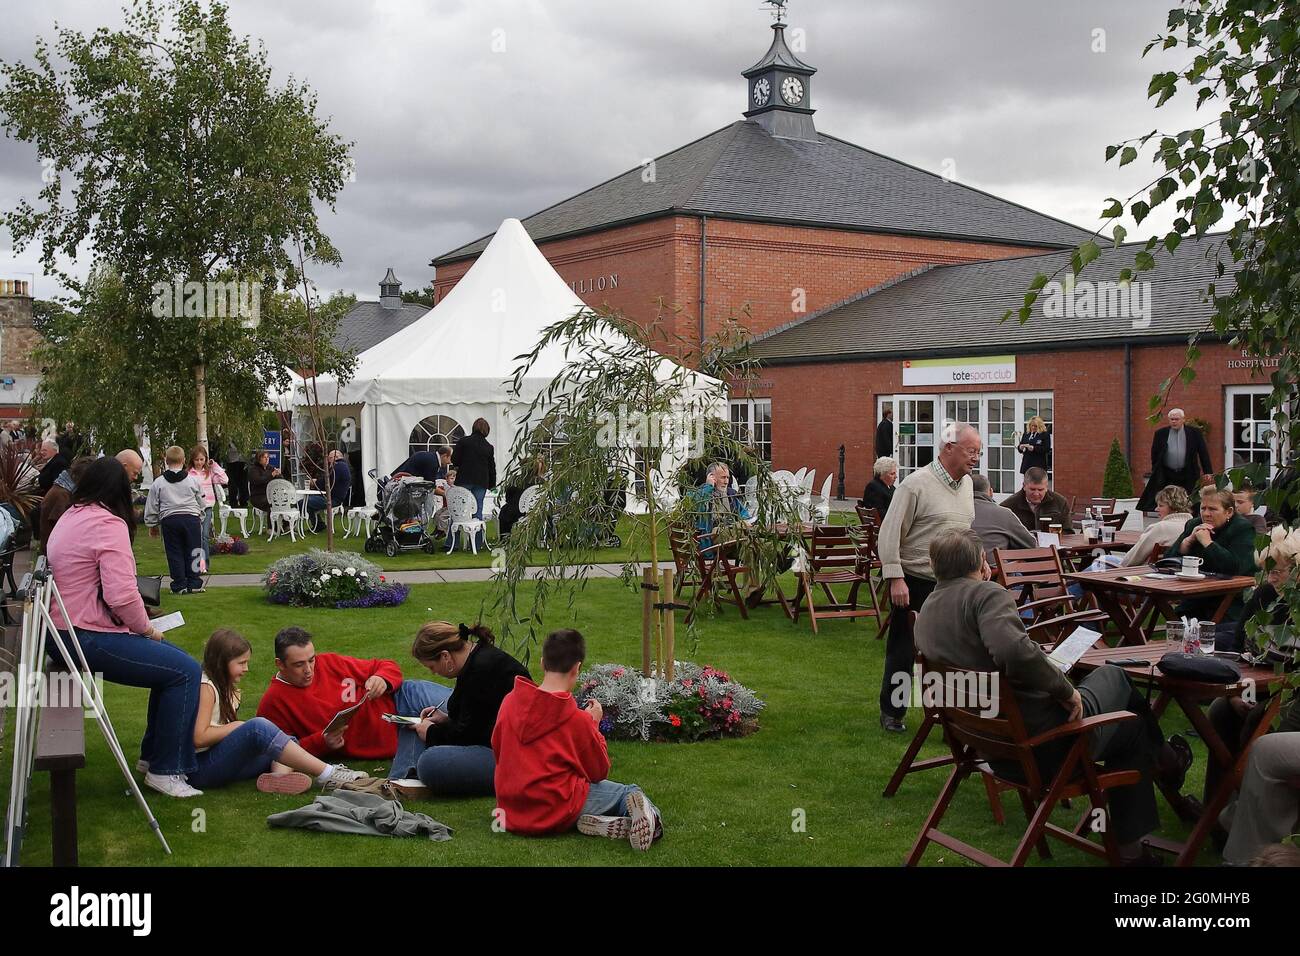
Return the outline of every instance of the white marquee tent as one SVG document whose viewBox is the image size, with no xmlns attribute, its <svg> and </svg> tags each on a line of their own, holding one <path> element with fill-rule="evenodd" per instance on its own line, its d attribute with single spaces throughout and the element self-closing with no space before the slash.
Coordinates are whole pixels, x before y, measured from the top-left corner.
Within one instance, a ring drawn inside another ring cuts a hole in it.
<svg viewBox="0 0 1300 956">
<path fill-rule="evenodd" d="M 584 303 L 553 269 L 516 218 L 506 219 L 473 266 L 444 298 L 420 319 L 360 355 L 354 377 L 344 386 L 324 377 L 317 381 L 321 403 L 358 414 L 364 472 L 387 474 L 407 457 L 412 436 L 420 424 L 436 418 L 451 419 L 467 434 L 476 418 L 483 417 L 491 426 L 490 438 L 496 450 L 498 473 L 503 478 L 517 429 L 530 401 L 562 370 L 566 358 L 558 345 L 540 355 L 516 396 L 509 387 L 520 355 L 533 350 L 546 327 L 585 308 Z M 718 413 L 725 415 L 725 391 L 717 380 L 698 374 L 699 389 L 717 394 Z M 300 384 L 295 390 L 296 419 L 305 419 L 304 400 Z M 367 501 L 374 501 L 374 480 L 366 477 Z"/>
</svg>

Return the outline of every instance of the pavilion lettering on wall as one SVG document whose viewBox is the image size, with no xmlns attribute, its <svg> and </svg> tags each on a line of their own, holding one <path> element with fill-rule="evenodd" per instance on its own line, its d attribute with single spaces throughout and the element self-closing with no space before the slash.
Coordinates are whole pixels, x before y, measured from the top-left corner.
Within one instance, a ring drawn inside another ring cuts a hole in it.
<svg viewBox="0 0 1300 956">
<path fill-rule="evenodd" d="M 984 385 L 1014 384 L 1016 380 L 1016 361 L 1014 355 L 966 358 L 912 360 L 903 362 L 902 386 Z"/>
<path fill-rule="evenodd" d="M 594 277 L 575 280 L 568 283 L 571 289 L 578 294 L 607 291 L 618 287 L 619 275 L 614 273 Z"/>
</svg>

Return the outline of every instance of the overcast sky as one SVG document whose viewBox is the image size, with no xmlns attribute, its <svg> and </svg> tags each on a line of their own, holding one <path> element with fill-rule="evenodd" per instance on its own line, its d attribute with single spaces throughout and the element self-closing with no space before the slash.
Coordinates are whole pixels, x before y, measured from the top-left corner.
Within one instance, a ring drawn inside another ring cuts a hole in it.
<svg viewBox="0 0 1300 956">
<path fill-rule="evenodd" d="M 599 0 L 231 0 L 234 29 L 263 41 L 279 82 L 292 75 L 311 84 L 334 131 L 355 143 L 356 178 L 321 220 L 344 258 L 340 268 L 317 275 L 317 285 L 377 299 L 379 280 L 391 265 L 408 290 L 431 282 L 430 259 L 494 229 L 503 217 L 526 215 L 739 119 L 747 92 L 739 73 L 763 55 L 770 41 L 770 14 L 758 0 L 661 0 L 655 4 Z M 1151 73 L 1184 65 L 1140 50 L 1163 27 L 1170 0 L 802 0 L 791 0 L 788 35 L 803 30 L 803 59 L 818 68 L 813 85 L 817 129 L 939 174 L 950 160 L 958 180 L 1092 230 L 1106 196 L 1125 197 L 1152 178 L 1148 157 L 1122 171 L 1104 161 L 1105 145 L 1153 130 L 1179 130 L 1195 124 L 1189 97 L 1154 112 L 1145 94 Z M 29 61 L 35 36 L 52 36 L 54 23 L 86 31 L 122 22 L 118 6 L 109 0 L 46 0 L 6 8 L 0 59 Z M 41 170 L 33 147 L 0 137 L 0 206 L 37 199 Z M 34 246 L 15 256 L 9 234 L 0 229 L 0 277 L 33 273 L 38 298 L 58 294 L 53 280 L 44 277 Z M 93 256 L 88 249 L 71 270 L 83 275 Z M 1174 217 L 1167 212 L 1148 220 L 1162 231 Z"/>
</svg>

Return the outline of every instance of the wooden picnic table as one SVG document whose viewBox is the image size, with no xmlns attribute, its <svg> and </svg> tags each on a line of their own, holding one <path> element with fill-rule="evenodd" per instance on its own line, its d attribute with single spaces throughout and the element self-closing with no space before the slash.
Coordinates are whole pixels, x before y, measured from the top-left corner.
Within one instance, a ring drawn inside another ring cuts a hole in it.
<svg viewBox="0 0 1300 956">
<path fill-rule="evenodd" d="M 1239 783 L 1253 742 L 1268 729 L 1278 709 L 1282 695 L 1280 690 L 1286 676 L 1271 669 L 1240 661 L 1241 681 L 1230 685 L 1201 683 L 1166 676 L 1155 666 L 1164 654 L 1177 649 L 1173 642 L 1154 642 L 1141 646 L 1096 647 L 1086 651 L 1074 669 L 1086 672 L 1118 660 L 1140 660 L 1142 664 L 1122 666 L 1135 685 L 1151 687 L 1157 694 L 1151 709 L 1158 720 L 1162 718 L 1172 700 L 1178 704 L 1206 745 L 1209 757 L 1224 771 L 1216 792 L 1210 795 L 1185 844 L 1154 836 L 1146 839 L 1152 846 L 1176 854 L 1178 866 L 1191 866 L 1205 840 Z M 1221 697 L 1239 697 L 1249 690 L 1267 709 L 1249 739 L 1235 756 L 1217 733 L 1206 712 L 1211 701 Z M 1184 814 L 1191 808 L 1183 797 L 1162 787 L 1162 792 L 1172 805 Z M 1264 700 L 1266 691 L 1277 690 Z"/>
<path fill-rule="evenodd" d="M 1211 618 L 1216 624 L 1220 622 L 1238 594 L 1255 584 L 1254 578 L 1249 576 L 1222 577 L 1210 574 L 1199 580 L 1147 577 L 1155 571 L 1149 564 L 1135 567 L 1110 569 L 1101 571 L 1068 573 L 1064 575 L 1066 581 L 1078 584 L 1094 597 L 1098 606 L 1110 616 L 1121 631 L 1120 646 L 1144 645 L 1151 640 L 1158 626 L 1166 619 L 1177 619 L 1175 605 L 1188 598 L 1221 597 L 1220 603 Z"/>
<path fill-rule="evenodd" d="M 1141 532 L 1127 531 L 1117 531 L 1112 541 L 1097 540 L 1089 541 L 1083 533 L 1061 534 L 1058 548 L 1062 553 L 1073 556 L 1092 553 L 1096 551 L 1107 552 L 1125 552 L 1134 547 L 1141 536 Z"/>
</svg>

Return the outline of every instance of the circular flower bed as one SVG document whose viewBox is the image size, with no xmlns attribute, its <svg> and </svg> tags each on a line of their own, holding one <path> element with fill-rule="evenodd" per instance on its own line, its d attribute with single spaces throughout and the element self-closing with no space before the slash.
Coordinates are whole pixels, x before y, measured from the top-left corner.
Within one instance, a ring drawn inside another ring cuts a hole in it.
<svg viewBox="0 0 1300 956">
<path fill-rule="evenodd" d="M 238 556 L 248 554 L 250 549 L 248 541 L 240 536 L 233 536 L 229 534 L 223 534 L 215 537 L 212 542 L 211 550 L 214 554 Z"/>
<path fill-rule="evenodd" d="M 395 582 L 388 582 L 379 567 L 356 553 L 323 551 L 315 548 L 307 553 L 283 558 L 271 565 L 262 580 L 273 603 L 301 606 L 346 608 L 396 606 L 402 604 L 409 594 L 409 587 Z"/>
<path fill-rule="evenodd" d="M 759 729 L 757 715 L 766 705 L 752 690 L 734 681 L 723 671 L 687 662 L 674 662 L 674 679 L 670 682 L 657 677 L 647 678 L 637 669 L 616 664 L 594 665 L 581 672 L 576 694 L 580 707 L 590 698 L 599 701 L 605 711 L 599 729 L 609 739 L 681 741 L 745 736 Z"/>
</svg>

